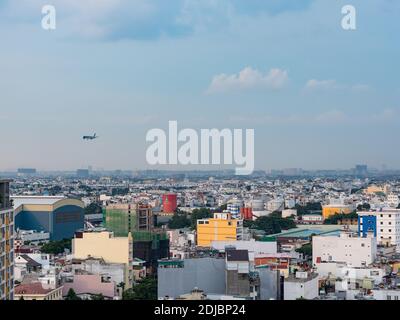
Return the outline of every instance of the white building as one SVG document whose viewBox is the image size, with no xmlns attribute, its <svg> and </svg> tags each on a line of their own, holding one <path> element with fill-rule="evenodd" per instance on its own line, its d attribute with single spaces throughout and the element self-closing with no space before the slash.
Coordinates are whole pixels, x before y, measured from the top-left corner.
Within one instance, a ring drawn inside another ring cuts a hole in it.
<svg viewBox="0 0 400 320">
<path fill-rule="evenodd" d="M 372 290 L 372 293 L 375 300 L 392 300 L 396 301 L 400 300 L 400 290 L 392 289 L 378 289 L 376 290 Z"/>
<path fill-rule="evenodd" d="M 305 223 L 314 224 L 322 224 L 323 222 L 323 216 L 319 214 L 306 214 L 308 215 L 304 215 L 300 218 L 302 219 L 301 221 Z"/>
<path fill-rule="evenodd" d="M 314 236 L 312 241 L 313 251 L 313 264 L 328 262 L 343 262 L 352 267 L 359 267 L 368 266 L 375 261 L 377 249 L 377 242 L 375 238 L 371 236 L 364 238 L 348 232 L 343 232 L 338 236 Z"/>
<path fill-rule="evenodd" d="M 16 239 L 18 239 L 22 241 L 22 243 L 28 242 L 33 243 L 45 242 L 49 241 L 50 237 L 50 233 L 48 232 L 41 231 L 39 232 L 35 230 L 18 230 L 17 232 Z"/>
<path fill-rule="evenodd" d="M 399 196 L 395 194 L 389 194 L 387 197 L 387 202 L 389 206 L 389 207 L 393 208 L 397 208 L 398 207 L 400 203 L 399 198 Z"/>
<path fill-rule="evenodd" d="M 383 278 L 387 275 L 385 268 L 377 267 L 369 266 L 371 267 L 348 267 L 346 263 L 338 263 L 334 262 L 330 263 L 316 263 L 316 271 L 318 274 L 319 279 L 328 278 L 337 278 L 336 288 L 336 292 L 351 287 L 351 284 L 357 281 L 362 281 L 369 282 L 375 285 L 379 285 L 383 282 Z"/>
<path fill-rule="evenodd" d="M 284 300 L 290 300 L 305 299 L 309 300 L 314 299 L 319 296 L 318 287 L 318 278 L 317 274 L 309 274 L 306 272 L 296 272 L 295 276 L 292 276 L 284 280 Z"/>
<path fill-rule="evenodd" d="M 400 249 L 400 209 L 383 209 L 379 211 L 358 212 L 359 217 L 368 216 L 376 216 L 376 235 L 378 244 L 383 245 L 391 245 L 396 246 L 396 249 L 399 253 Z M 361 230 L 362 229 L 363 225 L 360 225 Z"/>
</svg>

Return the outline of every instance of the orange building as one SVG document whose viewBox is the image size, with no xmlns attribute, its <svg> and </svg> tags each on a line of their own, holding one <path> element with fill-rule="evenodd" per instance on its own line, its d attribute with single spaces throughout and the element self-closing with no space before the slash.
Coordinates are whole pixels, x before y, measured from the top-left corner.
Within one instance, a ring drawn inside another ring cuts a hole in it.
<svg viewBox="0 0 400 320">
<path fill-rule="evenodd" d="M 242 240 L 243 236 L 243 219 L 232 219 L 231 213 L 215 213 L 213 218 L 206 219 L 202 219 L 197 221 L 197 245 L 204 247 L 211 247 L 212 241 L 231 241 Z"/>
<path fill-rule="evenodd" d="M 348 214 L 353 213 L 356 208 L 355 209 L 354 205 L 325 205 L 324 207 L 323 205 L 322 212 L 323 218 L 326 219 L 336 214 Z"/>
</svg>

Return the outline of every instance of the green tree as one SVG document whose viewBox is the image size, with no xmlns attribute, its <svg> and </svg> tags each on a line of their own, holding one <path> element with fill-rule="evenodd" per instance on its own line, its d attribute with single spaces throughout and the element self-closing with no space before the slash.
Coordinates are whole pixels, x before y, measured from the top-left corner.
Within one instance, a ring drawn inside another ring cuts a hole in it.
<svg viewBox="0 0 400 320">
<path fill-rule="evenodd" d="M 131 288 L 123 292 L 122 300 L 156 300 L 157 298 L 157 280 L 154 278 L 149 277 L 142 280 L 135 285 Z"/>
<path fill-rule="evenodd" d="M 71 288 L 70 288 L 65 299 L 66 300 L 81 300 L 81 298 L 76 295 L 75 291 Z"/>
<path fill-rule="evenodd" d="M 95 294 L 90 296 L 90 300 L 105 300 L 103 294 L 99 293 L 101 294 Z"/>
<path fill-rule="evenodd" d="M 272 234 L 279 233 L 283 230 L 286 230 L 296 228 L 295 222 L 290 218 L 282 218 L 281 212 L 274 212 L 268 216 L 264 216 L 259 218 L 255 221 L 251 223 L 251 227 L 255 229 L 262 230 L 266 232 L 266 234 Z"/>
<path fill-rule="evenodd" d="M 371 207 L 370 204 L 366 203 L 364 203 L 357 206 L 357 208 L 358 211 L 366 211 L 370 210 Z"/>
<path fill-rule="evenodd" d="M 102 212 L 102 207 L 99 203 L 95 202 L 92 202 L 85 208 L 84 213 L 85 215 L 92 214 L 101 214 Z"/>
<path fill-rule="evenodd" d="M 338 214 L 338 213 L 324 220 L 324 224 L 326 224 L 337 225 L 339 220 L 346 219 L 355 219 L 359 217 L 355 211 L 349 214 Z"/>
<path fill-rule="evenodd" d="M 41 251 L 42 253 L 53 254 L 57 255 L 62 253 L 67 249 L 71 250 L 71 239 L 62 239 L 64 240 L 56 241 L 51 241 L 45 244 L 41 247 Z"/>
<path fill-rule="evenodd" d="M 174 214 L 174 215 L 168 223 L 168 227 L 171 229 L 178 229 L 185 228 L 191 226 L 191 221 L 187 218 L 185 214 Z"/>
<path fill-rule="evenodd" d="M 312 244 L 310 243 L 308 244 L 306 244 L 301 247 L 302 248 L 296 249 L 296 252 L 303 254 L 304 257 L 312 257 Z"/>
<path fill-rule="evenodd" d="M 211 218 L 212 216 L 211 210 L 207 208 L 201 208 L 199 209 L 194 209 L 191 215 L 191 224 L 192 228 L 196 228 L 197 224 L 197 220 L 202 219 Z"/>
</svg>

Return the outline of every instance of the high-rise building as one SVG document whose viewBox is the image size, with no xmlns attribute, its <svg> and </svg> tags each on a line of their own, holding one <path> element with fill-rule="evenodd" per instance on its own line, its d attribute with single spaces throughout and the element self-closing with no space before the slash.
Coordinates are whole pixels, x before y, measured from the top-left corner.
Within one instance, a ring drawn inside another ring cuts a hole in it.
<svg viewBox="0 0 400 320">
<path fill-rule="evenodd" d="M 354 171 L 355 175 L 360 176 L 364 176 L 368 174 L 368 166 L 366 165 L 356 165 Z"/>
<path fill-rule="evenodd" d="M 14 300 L 14 253 L 13 249 L 14 227 L 13 206 L 9 194 L 9 188 L 10 180 L 0 180 L 0 300 Z"/>
<path fill-rule="evenodd" d="M 79 178 L 89 178 L 90 174 L 90 173 L 89 169 L 80 169 L 76 170 L 76 176 Z"/>
<path fill-rule="evenodd" d="M 120 203 L 118 204 L 110 204 L 106 206 L 105 211 L 105 215 L 104 220 L 106 228 L 111 231 L 114 232 L 115 236 L 121 236 L 119 237 L 127 236 L 130 231 L 132 233 L 138 231 L 152 231 L 154 226 L 154 217 L 153 212 L 151 206 L 142 204 L 134 204 Z"/>
<path fill-rule="evenodd" d="M 145 266 L 152 272 L 157 270 L 157 260 L 169 257 L 169 240 L 165 231 L 160 230 L 158 231 L 154 230 L 155 219 L 151 206 L 143 204 L 109 204 L 105 210 L 105 226 L 108 230 L 113 232 L 118 237 L 126 237 L 130 233 L 133 239 L 133 257 L 146 261 Z"/>
</svg>

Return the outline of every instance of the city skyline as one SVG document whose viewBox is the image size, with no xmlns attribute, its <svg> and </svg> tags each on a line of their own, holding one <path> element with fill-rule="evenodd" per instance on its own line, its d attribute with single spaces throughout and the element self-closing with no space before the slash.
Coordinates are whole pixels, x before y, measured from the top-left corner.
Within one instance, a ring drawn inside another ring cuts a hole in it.
<svg viewBox="0 0 400 320">
<path fill-rule="evenodd" d="M 46 31 L 41 28 L 41 8 L 47 1 L 2 1 L 0 5 L 0 36 L 5 44 L 0 56 L 0 83 L 2 93 L 0 118 L 4 134 L 2 142 L 3 148 L 13 151 L 0 161 L 0 171 L 28 167 L 44 170 L 73 170 L 91 165 L 98 168 L 189 170 L 204 169 L 200 167 L 150 166 L 146 164 L 146 133 L 153 128 L 167 128 L 169 120 L 177 120 L 181 128 L 230 128 L 255 129 L 255 170 L 265 170 L 269 168 L 348 169 L 359 163 L 366 163 L 370 167 L 396 168 L 400 155 L 396 147 L 400 90 L 394 66 L 400 49 L 397 39 L 400 23 L 395 14 L 400 4 L 388 0 L 350 1 L 357 10 L 357 30 L 345 31 L 341 26 L 341 9 L 348 1 L 327 2 L 319 0 L 298 2 L 288 1 L 251 1 L 244 5 L 238 0 L 208 1 L 170 1 L 167 6 L 161 1 L 121 1 L 105 0 L 95 6 L 90 2 L 55 0 L 53 4 L 57 10 L 57 30 Z M 81 137 L 95 131 L 101 138 L 90 143 L 82 141 Z M 230 166 L 211 166 L 206 169 L 226 169 Z"/>
</svg>

